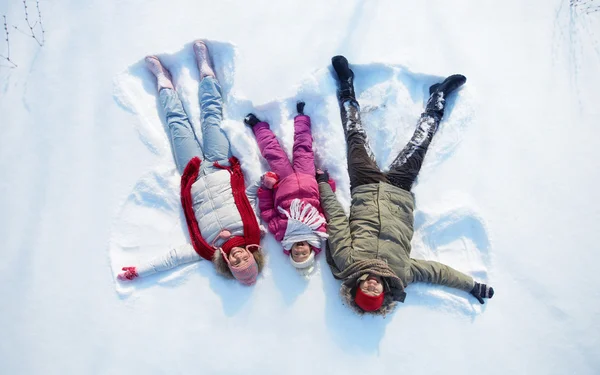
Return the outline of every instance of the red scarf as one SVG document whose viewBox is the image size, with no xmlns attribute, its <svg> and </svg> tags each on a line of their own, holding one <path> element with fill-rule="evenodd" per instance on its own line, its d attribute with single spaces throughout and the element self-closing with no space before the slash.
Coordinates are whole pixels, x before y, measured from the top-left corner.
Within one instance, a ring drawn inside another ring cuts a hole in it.
<svg viewBox="0 0 600 375">
<path fill-rule="evenodd" d="M 244 177 L 238 159 L 234 157 L 229 159 L 231 166 L 227 167 L 222 166 L 215 162 L 214 167 L 229 170 L 231 177 L 231 186 L 235 204 L 242 219 L 243 225 L 243 237 L 239 236 L 233 236 L 228 240 L 221 247 L 226 254 L 234 247 L 242 247 L 252 244 L 259 244 L 260 240 L 260 228 L 255 214 L 246 194 Z M 191 187 L 198 177 L 201 161 L 198 157 L 193 157 L 186 167 L 181 179 L 181 200 L 190 236 L 191 242 L 196 252 L 202 257 L 208 260 L 212 260 L 213 255 L 216 249 L 206 242 L 201 233 L 193 208 L 193 203 L 191 191 Z"/>
</svg>

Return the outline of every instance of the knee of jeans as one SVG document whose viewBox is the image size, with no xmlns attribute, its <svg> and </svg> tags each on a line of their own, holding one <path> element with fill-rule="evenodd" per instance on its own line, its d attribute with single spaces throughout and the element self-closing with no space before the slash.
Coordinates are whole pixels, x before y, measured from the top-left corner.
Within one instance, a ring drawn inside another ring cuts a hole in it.
<svg viewBox="0 0 600 375">
<path fill-rule="evenodd" d="M 215 126 L 220 127 L 220 126 L 222 122 L 222 115 L 220 111 L 203 111 L 202 116 L 202 125 L 205 126 Z"/>
</svg>

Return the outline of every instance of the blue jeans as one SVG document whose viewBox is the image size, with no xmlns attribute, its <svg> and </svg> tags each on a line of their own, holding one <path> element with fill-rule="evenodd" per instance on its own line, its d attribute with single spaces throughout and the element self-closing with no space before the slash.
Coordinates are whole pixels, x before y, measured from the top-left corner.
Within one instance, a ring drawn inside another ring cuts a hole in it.
<svg viewBox="0 0 600 375">
<path fill-rule="evenodd" d="M 182 173 L 190 160 L 197 155 L 202 161 L 200 175 L 205 175 L 217 170 L 213 165 L 214 161 L 225 166 L 229 165 L 229 159 L 232 155 L 229 141 L 225 133 L 220 127 L 222 120 L 222 109 L 223 103 L 220 85 L 214 77 L 206 77 L 200 83 L 199 93 L 201 113 L 201 126 L 203 145 L 199 143 L 186 113 L 176 91 L 168 88 L 162 89 L 159 94 L 160 102 L 164 109 L 169 132 L 169 138 L 178 172 Z"/>
</svg>

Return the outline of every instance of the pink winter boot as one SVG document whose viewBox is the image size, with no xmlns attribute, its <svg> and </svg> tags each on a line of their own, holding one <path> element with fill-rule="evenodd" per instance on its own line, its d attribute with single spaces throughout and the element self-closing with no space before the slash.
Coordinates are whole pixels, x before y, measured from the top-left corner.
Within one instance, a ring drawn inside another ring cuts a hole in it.
<svg viewBox="0 0 600 375">
<path fill-rule="evenodd" d="M 200 74 L 200 79 L 210 76 L 216 78 L 208 49 L 204 41 L 200 40 L 196 40 L 193 44 L 194 53 L 196 58 L 197 63 Z"/>
<path fill-rule="evenodd" d="M 164 88 L 169 88 L 174 90 L 174 86 L 172 82 L 172 77 L 170 73 L 161 63 L 159 59 L 155 56 L 146 56 L 145 60 L 147 68 L 154 74 L 157 80 L 157 85 L 158 91 Z"/>
</svg>

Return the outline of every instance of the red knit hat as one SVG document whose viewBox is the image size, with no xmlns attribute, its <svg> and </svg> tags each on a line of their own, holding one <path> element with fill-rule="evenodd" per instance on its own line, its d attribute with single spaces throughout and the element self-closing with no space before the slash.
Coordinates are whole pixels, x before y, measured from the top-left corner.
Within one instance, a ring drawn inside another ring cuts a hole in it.
<svg viewBox="0 0 600 375">
<path fill-rule="evenodd" d="M 385 293 L 383 292 L 377 296 L 373 296 L 365 294 L 360 288 L 357 288 L 355 299 L 355 303 L 363 310 L 369 312 L 375 311 L 379 309 L 383 304 L 384 298 Z"/>
</svg>

